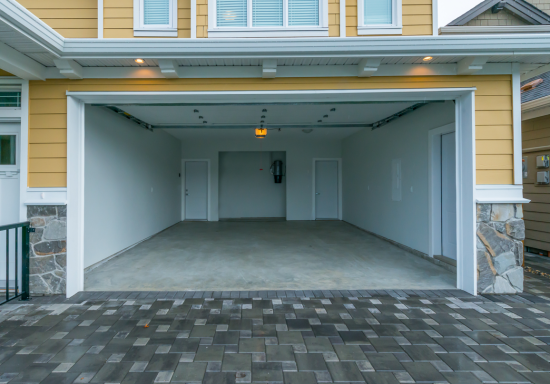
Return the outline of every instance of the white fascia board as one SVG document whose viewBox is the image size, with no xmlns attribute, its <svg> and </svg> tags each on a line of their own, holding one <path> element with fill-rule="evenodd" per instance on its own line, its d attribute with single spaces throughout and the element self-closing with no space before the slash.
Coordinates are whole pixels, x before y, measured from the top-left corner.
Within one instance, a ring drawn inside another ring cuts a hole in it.
<svg viewBox="0 0 550 384">
<path fill-rule="evenodd" d="M 550 48 L 550 34 L 522 34 L 489 36 L 480 35 L 458 36 L 386 36 L 342 38 L 272 38 L 184 39 L 65 39 L 64 58 L 78 59 L 103 57 L 132 58 L 138 57 L 155 59 L 162 58 L 248 58 L 260 56 L 264 58 L 293 57 L 387 57 L 424 56 L 428 53 L 433 56 L 548 55 Z"/>
<path fill-rule="evenodd" d="M 549 96 L 545 96 L 522 104 L 521 107 L 522 112 L 529 112 L 550 106 L 550 94 Z"/>
<path fill-rule="evenodd" d="M 177 77 L 184 78 L 257 78 L 262 77 L 262 66 L 187 66 L 185 67 L 177 67 Z M 380 65 L 376 71 L 371 76 L 453 76 L 457 74 L 456 64 L 432 64 L 428 65 L 422 64 L 397 64 L 393 65 Z M 277 77 L 351 77 L 358 76 L 358 65 L 330 65 L 326 66 L 277 66 Z M 83 67 L 83 78 L 132 78 L 139 79 L 167 77 L 160 67 Z M 511 63 L 506 63 L 486 64 L 483 70 L 474 75 L 492 75 L 511 74 Z M 56 68 L 47 68 L 46 73 L 46 78 L 63 78 Z M 171 62 L 174 60 L 166 60 Z"/>
<path fill-rule="evenodd" d="M 548 106 L 533 110 L 528 111 L 526 112 L 522 112 L 522 121 L 530 120 L 533 119 L 544 116 L 550 115 L 550 105 L 548 105 Z"/>
<path fill-rule="evenodd" d="M 3 43 L 0 42 L 0 68 L 20 78 L 27 80 L 45 80 L 46 76 L 46 68 L 37 62 L 25 55 Z"/>
<path fill-rule="evenodd" d="M 65 38 L 21 5 L 16 0 L 0 0 L 0 21 L 2 21 L 18 32 L 24 35 L 57 57 L 63 52 Z"/>
<path fill-rule="evenodd" d="M 445 26 L 438 29 L 441 34 L 496 34 L 519 33 L 545 33 L 550 32 L 550 25 L 527 25 L 523 26 Z"/>
<path fill-rule="evenodd" d="M 476 185 L 476 202 L 480 204 L 499 203 L 503 204 L 508 203 L 525 204 L 530 202 L 530 200 L 523 198 L 523 185 Z"/>
</svg>

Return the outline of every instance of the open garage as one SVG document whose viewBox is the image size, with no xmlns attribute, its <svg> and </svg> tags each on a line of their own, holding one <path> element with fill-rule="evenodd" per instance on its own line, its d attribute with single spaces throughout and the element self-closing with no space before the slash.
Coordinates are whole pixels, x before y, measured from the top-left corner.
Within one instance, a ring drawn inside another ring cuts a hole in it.
<svg viewBox="0 0 550 384">
<path fill-rule="evenodd" d="M 456 105 L 449 95 L 427 101 L 410 94 L 400 100 L 396 96 L 380 98 L 339 96 L 333 100 L 298 97 L 294 100 L 250 98 L 191 102 L 90 102 L 83 107 L 85 131 L 83 265 L 85 290 L 206 291 L 337 289 L 455 289 L 461 262 L 457 238 Z"/>
</svg>

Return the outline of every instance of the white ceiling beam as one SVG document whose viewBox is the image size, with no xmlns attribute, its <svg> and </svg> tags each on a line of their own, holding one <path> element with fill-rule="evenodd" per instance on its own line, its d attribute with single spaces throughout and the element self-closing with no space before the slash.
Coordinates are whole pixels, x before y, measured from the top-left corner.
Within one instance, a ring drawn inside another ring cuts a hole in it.
<svg viewBox="0 0 550 384">
<path fill-rule="evenodd" d="M 73 60 L 55 59 L 54 62 L 56 66 L 59 70 L 60 74 L 70 79 L 84 79 L 83 72 L 83 68 L 77 63 Z"/>
<path fill-rule="evenodd" d="M 262 63 L 262 77 L 265 78 L 275 78 L 277 74 L 277 60 L 273 59 L 264 59 Z"/>
<path fill-rule="evenodd" d="M 382 60 L 381 58 L 365 58 L 367 59 L 362 59 L 358 65 L 358 76 L 361 77 L 370 77 L 376 73 L 377 72 Z"/>
<path fill-rule="evenodd" d="M 179 70 L 180 72 L 179 66 L 175 60 L 165 59 L 159 59 L 158 61 L 159 67 L 163 76 L 167 78 L 177 78 L 181 77 Z"/>
<path fill-rule="evenodd" d="M 16 76 L 25 80 L 45 80 L 46 76 L 46 68 L 37 62 L 25 55 L 19 52 L 5 44 L 0 42 L 0 68 Z"/>
<path fill-rule="evenodd" d="M 488 57 L 484 56 L 478 56 L 474 57 L 467 57 L 461 60 L 457 64 L 457 75 L 471 75 L 476 73 L 482 70 L 484 65 L 487 63 Z"/>
</svg>

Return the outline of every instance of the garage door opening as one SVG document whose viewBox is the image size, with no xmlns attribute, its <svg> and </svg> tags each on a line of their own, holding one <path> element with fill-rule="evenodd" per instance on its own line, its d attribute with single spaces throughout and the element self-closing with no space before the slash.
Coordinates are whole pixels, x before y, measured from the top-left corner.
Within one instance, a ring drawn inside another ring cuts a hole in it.
<svg viewBox="0 0 550 384">
<path fill-rule="evenodd" d="M 393 101 L 199 104 L 129 104 L 85 105 L 85 219 L 83 263 L 85 290 L 154 291 L 224 291 L 358 289 L 453 289 L 460 285 L 461 254 L 459 233 L 460 205 L 451 189 L 442 187 L 435 197 L 436 184 L 448 186 L 458 163 L 451 150 L 454 132 L 439 134 L 439 164 L 434 164 L 434 132 L 456 125 L 456 104 L 452 101 Z M 258 139 L 254 133 L 257 126 L 268 128 L 266 138 Z M 282 163 L 282 174 L 278 181 L 272 171 L 276 162 Z M 439 204 L 439 222 L 434 222 L 436 205 Z M 439 179 L 432 178 L 438 168 Z"/>
</svg>

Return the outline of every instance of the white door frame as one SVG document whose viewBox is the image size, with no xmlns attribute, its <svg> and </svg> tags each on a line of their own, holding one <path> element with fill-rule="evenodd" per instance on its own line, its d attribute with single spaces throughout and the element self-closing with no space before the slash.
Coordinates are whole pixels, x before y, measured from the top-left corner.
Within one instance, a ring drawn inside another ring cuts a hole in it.
<svg viewBox="0 0 550 384">
<path fill-rule="evenodd" d="M 337 179 L 338 187 L 338 220 L 342 220 L 342 158 L 313 158 L 312 175 L 312 220 L 316 220 L 316 183 L 316 161 L 336 161 L 338 169 L 338 181 Z"/>
<path fill-rule="evenodd" d="M 211 190 L 211 184 L 210 180 L 211 174 L 211 166 L 210 159 L 182 159 L 181 180 L 182 189 L 181 194 L 182 192 L 181 217 L 181 221 L 185 221 L 185 203 L 186 199 L 185 190 L 186 162 L 190 162 L 203 161 L 207 162 L 207 221 L 211 221 L 211 206 L 210 202 Z"/>
<path fill-rule="evenodd" d="M 441 233 L 442 211 L 442 201 L 441 190 L 442 186 L 441 169 L 441 162 L 442 158 L 441 147 L 441 139 L 442 135 L 455 132 L 456 128 L 456 124 L 452 123 L 441 127 L 433 129 L 428 132 L 429 148 L 429 158 L 428 162 L 429 176 L 429 209 L 428 213 L 429 217 L 429 250 L 428 255 L 433 258 L 436 255 L 442 255 L 442 237 Z"/>
<path fill-rule="evenodd" d="M 229 91 L 187 92 L 67 92 L 67 139 L 68 183 L 67 284 L 67 298 L 84 289 L 84 186 L 85 179 L 84 168 L 84 104 L 95 104 L 186 103 L 227 103 L 274 102 L 303 102 L 306 97 L 309 102 L 321 101 L 325 102 L 382 101 L 454 100 L 456 104 L 457 164 L 457 252 L 457 267 L 458 271 L 457 288 L 477 295 L 477 270 L 475 230 L 475 104 L 475 88 L 430 88 L 426 89 L 377 89 L 333 90 L 271 91 Z"/>
</svg>

